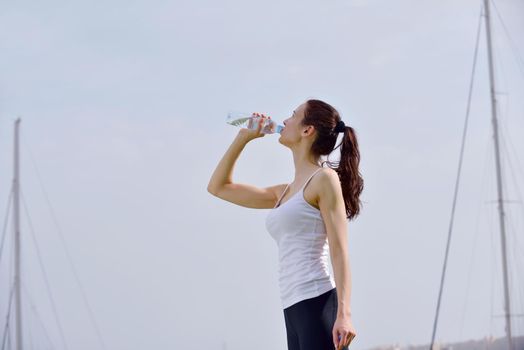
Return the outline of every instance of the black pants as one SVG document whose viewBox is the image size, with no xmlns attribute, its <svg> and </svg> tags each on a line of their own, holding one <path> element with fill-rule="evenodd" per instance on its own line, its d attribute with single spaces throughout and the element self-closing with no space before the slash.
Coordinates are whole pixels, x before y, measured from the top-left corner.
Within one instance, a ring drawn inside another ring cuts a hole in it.
<svg viewBox="0 0 524 350">
<path fill-rule="evenodd" d="M 284 313 L 287 336 L 287 340 L 288 350 L 334 350 L 335 346 L 333 340 L 332 331 L 336 318 L 338 303 L 336 288 L 334 288 L 329 291 L 314 298 L 306 299 L 299 302 L 285 309 Z M 347 350 L 347 346 L 342 349 Z"/>
</svg>

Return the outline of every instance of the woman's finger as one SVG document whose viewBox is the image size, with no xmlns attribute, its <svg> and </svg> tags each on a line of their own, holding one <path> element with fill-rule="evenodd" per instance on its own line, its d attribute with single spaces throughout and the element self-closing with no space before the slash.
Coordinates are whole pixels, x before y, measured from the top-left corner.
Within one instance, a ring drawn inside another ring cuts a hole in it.
<svg viewBox="0 0 524 350">
<path fill-rule="evenodd" d="M 348 339 L 349 333 L 344 333 L 346 332 L 342 333 L 343 335 L 341 339 L 341 348 L 343 348 L 347 346 L 348 344 Z"/>
<path fill-rule="evenodd" d="M 260 132 L 262 128 L 262 126 L 264 123 L 264 118 L 262 117 L 260 118 L 259 118 L 258 122 L 258 126 L 257 131 Z"/>
<path fill-rule="evenodd" d="M 348 333 L 347 336 L 346 343 L 345 341 L 345 346 L 349 346 L 351 342 L 355 336 L 354 334 L 350 333 Z"/>
<path fill-rule="evenodd" d="M 337 350 L 342 350 L 342 349 L 345 345 L 345 338 L 344 333 L 345 332 L 341 331 L 338 336 L 338 339 Z"/>
</svg>

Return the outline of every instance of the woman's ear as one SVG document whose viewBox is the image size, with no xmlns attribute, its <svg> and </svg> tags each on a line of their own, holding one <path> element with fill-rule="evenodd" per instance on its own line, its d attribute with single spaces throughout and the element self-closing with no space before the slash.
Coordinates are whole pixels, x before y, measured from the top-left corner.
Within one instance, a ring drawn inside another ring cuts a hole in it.
<svg viewBox="0 0 524 350">
<path fill-rule="evenodd" d="M 305 129 L 304 130 L 305 136 L 307 136 L 312 135 L 315 131 L 315 130 L 314 126 L 310 125 L 307 125 Z"/>
</svg>

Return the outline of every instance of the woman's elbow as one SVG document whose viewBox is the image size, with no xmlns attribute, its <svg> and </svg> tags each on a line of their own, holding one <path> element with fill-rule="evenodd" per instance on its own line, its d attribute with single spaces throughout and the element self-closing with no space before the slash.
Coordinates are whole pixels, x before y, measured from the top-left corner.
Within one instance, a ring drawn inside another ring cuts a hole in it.
<svg viewBox="0 0 524 350">
<path fill-rule="evenodd" d="M 210 181 L 207 187 L 207 191 L 211 194 L 215 196 L 216 196 L 217 191 L 216 186 L 213 186 Z"/>
</svg>

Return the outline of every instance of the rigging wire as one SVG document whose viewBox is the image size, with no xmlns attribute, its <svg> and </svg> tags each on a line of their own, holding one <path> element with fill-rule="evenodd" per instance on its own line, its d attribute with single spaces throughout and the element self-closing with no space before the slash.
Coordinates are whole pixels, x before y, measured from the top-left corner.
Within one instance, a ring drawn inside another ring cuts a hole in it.
<svg viewBox="0 0 524 350">
<path fill-rule="evenodd" d="M 498 18 L 503 28 L 505 34 L 510 44 L 510 46 L 513 52 L 514 57 L 518 66 L 523 77 L 524 79 L 524 61 L 521 56 L 513 39 L 497 7 L 495 1 L 491 0 L 491 4 L 492 3 Z"/>
<path fill-rule="evenodd" d="M 519 160 L 518 155 L 515 148 L 511 138 L 509 137 L 503 137 L 503 147 L 505 148 L 508 155 L 508 160 L 510 168 L 512 171 L 510 172 L 513 177 L 513 180 L 515 185 L 516 191 L 515 191 L 518 197 L 520 203 L 523 204 L 523 193 L 520 188 L 518 183 L 519 183 L 518 179 L 515 175 L 515 171 L 513 170 L 513 166 L 510 156 L 511 156 L 510 149 L 513 153 L 514 157 L 516 161 L 516 167 L 520 174 L 520 179 L 524 178 L 524 172 Z M 506 135 L 510 135 L 509 130 L 507 127 L 506 123 L 501 123 L 503 128 L 500 131 Z M 524 219 L 524 206 L 522 206 L 522 216 Z M 522 246 L 522 251 L 524 251 L 524 246 Z M 508 143 L 505 143 L 507 139 Z"/>
<path fill-rule="evenodd" d="M 27 344 L 27 348 L 30 349 L 34 348 L 33 347 L 31 330 L 31 326 L 30 322 L 26 322 L 25 325 L 24 329 L 26 330 L 27 336 L 27 341 L 24 345 L 24 347 L 26 347 L 25 344 Z"/>
<path fill-rule="evenodd" d="M 51 290 L 50 285 L 39 248 L 29 212 L 27 207 L 23 193 L 22 188 L 20 188 L 20 192 L 23 204 L 28 221 L 29 226 L 32 239 L 36 248 L 37 255 L 39 263 L 44 279 L 46 287 L 49 297 L 51 304 L 54 317 L 58 327 L 63 346 L 66 350 L 68 349 L 63 330 L 62 326 L 59 319 L 57 310 L 56 306 Z"/>
<path fill-rule="evenodd" d="M 516 193 L 519 200 L 512 200 L 510 199 L 503 201 L 507 203 L 515 202 L 522 205 L 522 193 L 519 187 L 519 181 L 517 181 L 515 168 L 511 156 L 512 156 L 511 149 L 516 160 L 517 169 L 524 179 L 524 173 L 512 141 L 508 127 L 509 109 L 509 94 L 507 94 L 505 109 L 505 113 L 501 113 L 502 105 L 497 103 L 496 107 L 498 111 L 500 124 L 503 126 L 499 130 L 501 134 L 501 140 L 502 150 L 501 159 L 505 165 L 502 169 L 509 168 L 509 172 L 512 177 L 515 188 L 515 190 L 508 191 L 508 184 L 505 180 L 502 184 L 503 186 L 503 193 L 510 194 Z M 520 247 L 520 242 L 514 225 L 512 212 L 508 210 L 508 212 L 505 216 L 509 225 L 508 246 L 509 249 L 508 254 L 509 264 L 508 268 L 509 272 L 509 282 L 510 291 L 516 292 L 511 297 L 514 311 L 519 310 L 518 306 L 522 309 L 522 302 L 523 288 L 518 280 L 520 276 L 520 261 L 518 258 L 522 256 L 517 253 L 517 248 L 524 249 Z M 518 51 L 514 41 L 494 1 L 492 0 L 493 6 L 506 35 L 518 67 L 524 75 L 524 62 Z M 510 317 L 514 317 L 519 316 L 516 312 L 512 313 L 512 310 L 508 310 Z M 516 324 L 512 322 L 512 330 L 516 330 Z M 498 69 L 503 72 L 502 64 Z M 524 219 L 524 210 L 522 210 L 522 216 Z M 508 177 L 504 174 L 503 178 Z M 524 209 L 521 205 L 520 209 Z M 516 293 L 518 289 L 519 293 Z"/>
<path fill-rule="evenodd" d="M 36 307 L 33 302 L 31 296 L 26 288 L 25 283 L 21 283 L 22 289 L 27 297 L 32 310 L 40 324 L 43 330 L 48 342 L 50 343 L 52 348 L 55 348 L 47 330 L 38 313 Z"/>
<path fill-rule="evenodd" d="M 507 153 L 507 163 L 514 182 L 515 190 L 512 190 L 511 193 L 515 193 L 517 197 L 518 200 L 514 201 L 512 201 L 518 204 L 522 204 L 523 203 L 521 191 L 518 185 L 518 180 L 516 175 L 515 174 L 514 165 L 511 160 L 508 144 L 504 141 L 503 141 L 502 146 L 503 150 Z M 505 130 L 501 129 L 501 133 L 505 133 Z M 507 135 L 503 140 L 504 140 L 509 137 Z M 520 248 L 522 248 L 523 252 L 524 250 L 524 246 Z M 514 242 L 518 244 L 519 244 L 519 241 Z M 504 127 L 506 126 L 503 123 Z M 524 178 L 524 176 L 520 178 Z M 506 193 L 510 193 L 509 191 Z M 524 215 L 524 211 L 523 209 L 523 213 Z"/>
<path fill-rule="evenodd" d="M 8 307 L 6 318 L 6 322 L 4 330 L 3 338 L 2 343 L 2 350 L 6 349 L 5 348 L 5 344 L 9 334 L 8 330 L 9 328 L 10 313 L 11 309 L 12 302 L 14 291 L 14 281 L 11 289 L 9 298 Z"/>
<path fill-rule="evenodd" d="M 12 349 L 11 346 L 11 337 L 9 332 L 8 335 L 7 341 L 8 345 L 8 349 L 10 350 Z"/>
<path fill-rule="evenodd" d="M 513 290 L 518 289 L 520 293 L 517 293 L 511 298 L 516 300 L 518 304 L 514 304 L 515 310 L 517 310 L 516 305 L 522 306 L 520 296 L 524 295 L 524 290 L 521 283 L 518 282 L 518 277 L 522 274 L 519 274 L 519 262 L 518 257 L 522 255 L 517 254 L 517 248 L 521 248 L 522 252 L 524 249 L 520 247 L 517 231 L 512 220 L 510 220 L 511 215 L 507 215 L 508 218 L 510 238 L 509 245 L 512 249 L 513 256 L 510 257 L 513 263 L 509 264 L 511 280 L 510 286 L 513 286 Z M 505 140 L 508 139 L 511 141 L 508 136 L 502 138 L 502 149 L 507 155 L 507 161 L 510 173 L 517 189 L 516 191 L 511 191 L 516 193 L 519 199 L 518 202 L 522 203 L 522 199 L 515 174 L 515 170 L 511 161 L 511 153 L 510 155 L 508 144 Z M 505 130 L 501 130 L 502 134 L 506 131 Z M 507 126 L 503 123 L 503 127 Z"/>
<path fill-rule="evenodd" d="M 42 192 L 50 211 L 52 219 L 61 242 L 76 282 L 79 288 L 86 308 L 88 312 L 89 318 L 97 336 L 101 349 L 105 350 L 106 348 L 101 332 L 87 297 L 87 294 L 81 282 L 71 255 L 69 251 L 68 247 L 64 238 L 63 232 L 59 223 L 56 215 L 42 180 L 37 166 L 29 145 L 23 144 L 23 146 L 27 148 L 32 164 Z"/>
<path fill-rule="evenodd" d="M 493 237 L 493 219 L 489 216 L 492 212 L 488 212 L 488 216 L 489 222 L 488 226 L 490 230 L 489 231 L 490 234 L 489 237 L 491 241 L 491 264 L 489 264 L 490 269 L 491 269 L 490 273 L 491 279 L 490 287 L 491 285 L 490 294 L 490 307 L 489 328 L 490 336 L 493 336 L 493 319 L 495 304 L 494 306 L 495 294 L 495 269 L 493 268 L 494 264 L 498 261 L 495 255 L 496 254 L 495 247 L 495 243 Z"/>
<path fill-rule="evenodd" d="M 6 208 L 6 212 L 4 222 L 2 233 L 2 238 L 0 244 L 0 264 L 1 264 L 3 248 L 6 235 L 8 221 L 8 217 L 9 217 L 12 200 L 13 189 L 11 186 L 11 189 L 9 193 L 8 200 Z"/>
<path fill-rule="evenodd" d="M 436 333 L 444 283 L 445 276 L 453 227 L 456 206 L 462 166 L 469 118 L 471 107 L 472 95 L 474 84 L 474 80 L 476 68 L 480 38 L 483 10 L 481 6 L 477 31 L 476 40 L 471 73 L 466 111 L 465 119 L 462 137 L 458 168 L 456 179 L 452 205 L 451 215 L 448 230 L 448 236 L 447 240 L 444 260 L 441 277 L 437 304 L 434 321 L 430 346 L 429 350 L 433 349 Z"/>
<path fill-rule="evenodd" d="M 63 236 L 62 232 L 50 201 L 41 179 L 32 154 L 29 149 L 30 155 L 43 193 L 52 215 L 53 221 L 58 231 L 59 236 L 75 278 L 82 295 L 84 303 L 88 311 L 92 325 L 93 326 L 103 350 L 106 348 L 104 343 L 98 326 L 94 317 L 94 314 L 87 299 L 85 291 L 81 283 L 75 267 Z M 61 325 L 59 321 L 54 300 L 52 296 L 48 279 L 43 264 L 40 252 L 36 240 L 31 222 L 30 223 L 31 231 L 36 248 L 39 261 L 44 277 L 51 302 L 55 319 L 58 325 L 64 348 L 67 349 L 65 338 Z M 0 244 L 0 263 L 1 261 L 3 248 L 5 240 L 9 215 L 11 207 L 13 191 L 11 187 L 7 204 L 3 228 L 2 237 Z M 29 222 L 30 218 L 25 202 L 24 205 Z"/>
<path fill-rule="evenodd" d="M 521 179 L 524 178 L 524 171 L 522 171 L 522 167 L 519 160 L 518 154 L 515 149 L 508 126 L 509 110 L 509 98 L 506 101 L 506 108 L 505 113 L 500 113 L 501 117 L 500 119 L 502 127 L 500 129 L 502 137 L 502 147 L 503 155 L 505 155 L 504 159 L 509 169 L 509 174 L 513 180 L 514 188 L 510 192 L 506 187 L 505 189 L 506 193 L 511 193 L 517 196 L 518 200 L 514 201 L 507 201 L 510 202 L 516 202 L 521 205 L 519 209 L 522 209 L 522 216 L 524 219 L 524 208 L 522 198 L 522 193 L 519 184 L 517 172 L 518 171 Z M 515 276 L 519 276 L 518 271 L 520 261 L 516 258 L 521 256 L 517 254 L 516 249 L 518 248 L 522 251 L 524 251 L 524 246 L 520 247 L 520 242 L 517 231 L 513 225 L 514 221 L 508 220 L 512 230 L 510 238 L 514 244 L 511 244 L 511 240 L 509 245 L 513 250 L 513 255 L 514 263 L 509 266 L 515 268 L 513 272 Z M 521 293 L 517 294 L 519 296 L 523 295 L 522 290 L 521 292 L 522 286 L 514 278 L 514 284 L 515 288 L 518 288 Z M 516 167 L 512 160 L 512 155 L 515 159 Z M 520 299 L 516 301 L 520 303 Z M 505 181 L 504 185 L 508 184 Z M 519 297 L 512 297 L 516 299 Z"/>
<path fill-rule="evenodd" d="M 13 190 L 12 186 L 9 192 L 9 194 L 7 203 L 6 208 L 6 212 L 4 220 L 4 223 L 2 231 L 2 238 L 0 244 L 0 266 L 1 264 L 3 248 L 5 241 L 6 234 L 7 230 L 8 222 L 12 200 Z M 9 319 L 9 311 L 8 314 L 6 322 L 6 332 L 8 327 Z M 2 350 L 4 347 L 5 341 L 5 337 L 2 342 Z M 9 305 L 10 308 L 11 300 L 11 295 L 8 303 Z"/>
<path fill-rule="evenodd" d="M 496 256 L 498 249 L 495 249 L 495 244 L 494 233 L 495 231 L 493 227 L 494 223 L 493 217 L 489 214 L 494 215 L 494 211 L 489 211 L 487 216 L 489 220 L 490 235 L 491 243 L 491 265 L 490 263 L 491 274 L 490 307 L 490 315 L 489 322 L 490 336 L 493 336 L 494 308 L 495 286 L 495 270 L 494 266 L 498 260 Z M 491 190 L 490 193 L 494 193 Z"/>
<path fill-rule="evenodd" d="M 482 204 L 482 200 L 478 202 L 476 225 L 474 233 L 472 252 L 469 263 L 466 286 L 466 291 L 464 297 L 463 308 L 461 316 L 458 339 L 462 339 L 462 335 L 464 327 L 465 321 L 465 317 L 467 309 L 468 303 L 468 297 L 470 289 L 472 272 L 473 268 L 473 263 L 475 259 L 475 254 L 476 252 L 478 239 L 480 235 L 480 230 L 479 226 L 481 219 Z M 485 149 L 485 153 L 484 168 L 483 168 L 481 184 L 480 188 L 484 189 L 486 185 L 486 175 L 488 171 L 489 157 L 489 149 L 491 145 L 489 138 L 486 143 Z"/>
<path fill-rule="evenodd" d="M 518 310 L 517 305 L 522 307 L 522 302 L 520 296 L 522 296 L 524 292 L 522 285 L 522 283 L 519 283 L 519 278 L 522 274 L 519 274 L 519 267 L 517 263 L 517 259 L 518 255 L 516 245 L 514 244 L 511 251 L 514 255 L 510 256 L 512 262 L 513 259 L 513 264 L 510 264 L 510 277 L 513 279 L 510 279 L 510 283 L 513 282 L 510 286 L 512 286 L 514 291 L 519 291 L 519 293 L 515 293 L 512 297 L 512 304 L 515 311 L 512 315 L 517 316 L 516 310 Z M 508 220 L 510 229 L 509 231 L 511 235 L 509 237 L 514 240 L 516 239 L 516 231 L 512 221 Z M 515 325 L 516 324 L 512 323 L 513 329 L 515 329 Z"/>
</svg>

